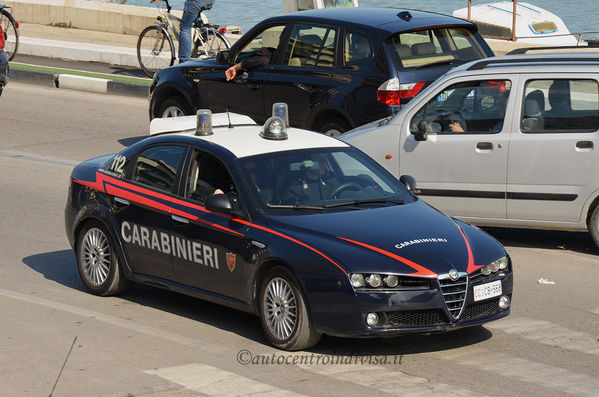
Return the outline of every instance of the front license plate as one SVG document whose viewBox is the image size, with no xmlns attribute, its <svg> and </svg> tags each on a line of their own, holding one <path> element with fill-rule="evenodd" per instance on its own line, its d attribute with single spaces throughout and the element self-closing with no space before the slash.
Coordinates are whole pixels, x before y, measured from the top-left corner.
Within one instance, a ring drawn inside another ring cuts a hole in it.
<svg viewBox="0 0 599 397">
<path fill-rule="evenodd" d="M 474 297 L 474 301 L 479 301 L 498 296 L 502 294 L 502 284 L 500 280 L 476 286 L 473 287 Z"/>
</svg>

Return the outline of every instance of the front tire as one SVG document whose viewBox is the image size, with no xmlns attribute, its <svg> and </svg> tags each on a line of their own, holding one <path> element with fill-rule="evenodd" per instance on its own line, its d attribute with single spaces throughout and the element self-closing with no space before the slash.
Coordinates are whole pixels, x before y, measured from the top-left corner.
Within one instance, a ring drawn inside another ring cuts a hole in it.
<svg viewBox="0 0 599 397">
<path fill-rule="evenodd" d="M 162 69 L 174 65 L 175 53 L 172 41 L 166 31 L 159 26 L 153 25 L 145 28 L 139 36 L 137 46 L 137 53 L 138 61 L 142 70 L 148 77 L 152 77 L 155 72 Z"/>
<path fill-rule="evenodd" d="M 87 290 L 95 295 L 106 296 L 116 295 L 124 291 L 128 287 L 129 282 L 124 276 L 112 238 L 103 225 L 98 222 L 93 221 L 85 225 L 81 230 L 78 236 L 76 247 L 76 256 L 79 273 L 82 280 Z"/>
<path fill-rule="evenodd" d="M 275 267 L 268 272 L 263 281 L 260 296 L 260 310 L 262 326 L 269 341 L 277 348 L 290 351 L 302 350 L 312 347 L 319 341 L 321 334 L 315 331 L 311 323 L 307 307 L 302 294 L 298 287 L 294 277 L 289 270 L 283 267 Z"/>
</svg>

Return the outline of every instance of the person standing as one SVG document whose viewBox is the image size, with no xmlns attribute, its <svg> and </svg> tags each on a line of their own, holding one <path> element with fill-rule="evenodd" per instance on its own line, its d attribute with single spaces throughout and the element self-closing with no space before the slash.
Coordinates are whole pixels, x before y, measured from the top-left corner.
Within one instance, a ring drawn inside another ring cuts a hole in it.
<svg viewBox="0 0 599 397">
<path fill-rule="evenodd" d="M 184 4 L 183 13 L 180 25 L 179 47 L 178 51 L 179 63 L 185 62 L 189 60 L 191 55 L 191 31 L 193 24 L 198 17 L 203 7 L 212 6 L 215 0 L 186 0 Z M 151 0 L 151 2 L 157 2 L 162 0 Z"/>
</svg>

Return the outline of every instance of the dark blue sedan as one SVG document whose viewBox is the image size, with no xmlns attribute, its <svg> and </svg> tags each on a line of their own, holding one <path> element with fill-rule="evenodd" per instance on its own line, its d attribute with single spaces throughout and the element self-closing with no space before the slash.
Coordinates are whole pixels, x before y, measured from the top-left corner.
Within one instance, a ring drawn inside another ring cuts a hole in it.
<svg viewBox="0 0 599 397">
<path fill-rule="evenodd" d="M 409 192 L 415 183 L 410 177 L 402 177 L 403 184 L 362 152 L 345 143 L 322 134 L 286 127 L 282 118 L 271 117 L 262 128 L 243 115 L 214 115 L 214 126 L 192 117 L 154 120 L 152 128 L 157 135 L 137 143 L 119 153 L 87 160 L 73 169 L 65 216 L 67 237 L 75 250 L 79 272 L 87 290 L 100 296 L 121 293 L 131 281 L 169 289 L 259 315 L 268 340 L 278 348 L 290 350 L 306 349 L 315 344 L 323 333 L 340 336 L 378 336 L 417 332 L 442 331 L 477 325 L 509 315 L 513 283 L 512 262 L 502 245 L 480 229 L 440 213 Z"/>
</svg>

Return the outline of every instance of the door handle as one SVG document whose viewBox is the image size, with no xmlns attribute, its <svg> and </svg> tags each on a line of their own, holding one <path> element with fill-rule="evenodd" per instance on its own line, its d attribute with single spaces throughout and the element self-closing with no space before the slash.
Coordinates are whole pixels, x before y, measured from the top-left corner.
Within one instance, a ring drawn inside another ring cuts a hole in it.
<svg viewBox="0 0 599 397">
<path fill-rule="evenodd" d="M 188 224 L 189 223 L 189 219 L 181 217 L 175 215 L 171 215 L 172 219 L 176 221 L 184 224 Z"/>
<path fill-rule="evenodd" d="M 479 150 L 489 151 L 493 149 L 493 144 L 490 142 L 480 142 L 476 144 L 476 149 Z"/>
<path fill-rule="evenodd" d="M 262 87 L 262 84 L 258 83 L 248 83 L 248 87 L 253 90 L 254 90 L 258 89 Z"/>
<path fill-rule="evenodd" d="M 576 144 L 576 149 L 591 150 L 594 148 L 594 143 L 591 141 L 578 141 Z"/>
<path fill-rule="evenodd" d="M 115 195 L 114 200 L 117 202 L 123 205 L 128 205 L 131 203 L 127 200 L 119 197 L 117 197 Z"/>
</svg>

